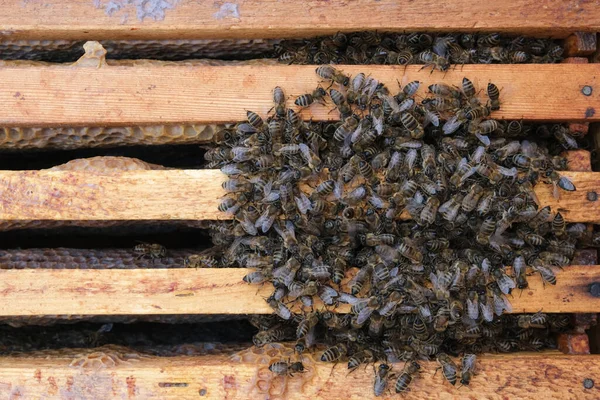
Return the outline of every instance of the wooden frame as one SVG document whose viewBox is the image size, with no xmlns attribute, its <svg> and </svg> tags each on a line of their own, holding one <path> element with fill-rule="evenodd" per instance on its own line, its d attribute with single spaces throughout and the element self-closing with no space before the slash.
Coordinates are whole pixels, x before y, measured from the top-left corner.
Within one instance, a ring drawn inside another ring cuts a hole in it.
<svg viewBox="0 0 600 400">
<path fill-rule="evenodd" d="M 567 38 L 565 54 L 576 64 L 596 51 L 592 33 L 600 29 L 600 15 L 593 4 L 548 0 L 544 4 L 531 0 L 495 3 L 467 0 L 442 3 L 433 0 L 324 3 L 305 4 L 286 0 L 263 2 L 163 2 L 156 8 L 140 9 L 134 2 L 77 2 L 0 0 L 0 31 L 8 40 L 68 40 L 272 38 L 301 37 L 361 30 L 498 32 Z M 179 123 L 225 123 L 244 119 L 246 107 L 263 114 L 272 106 L 270 88 L 280 84 L 291 97 L 312 90 L 318 82 L 312 66 L 230 67 L 103 67 L 0 67 L 1 126 L 112 126 Z M 263 298 L 271 288 L 250 286 L 240 281 L 247 269 L 48 270 L 0 270 L 0 316 L 101 315 L 271 313 Z M 37 171 L 0 172 L 0 220 L 15 221 L 43 220 L 76 222 L 205 219 L 227 218 L 216 210 L 225 177 L 218 171 L 146 171 L 107 175 L 88 173 Z M 226 354 L 168 358 L 148 357 L 121 362 L 113 349 L 98 349 L 101 353 L 87 357 L 116 361 L 114 366 L 70 366 L 81 355 L 48 353 L 37 358 L 0 357 L 0 391 L 2 397 L 121 398 L 249 398 L 257 371 L 267 369 L 269 363 L 235 362 Z M 340 67 L 347 73 L 369 70 L 388 85 L 419 79 L 423 88 L 440 81 L 458 84 L 464 75 L 482 87 L 492 79 L 502 90 L 503 107 L 497 118 L 571 123 L 571 129 L 587 133 L 587 122 L 600 121 L 600 91 L 598 87 L 599 65 L 569 64 L 559 65 L 463 66 L 443 74 L 410 67 Z M 480 397 L 598 398 L 598 387 L 588 381 L 598 375 L 599 356 L 567 356 L 549 351 L 542 354 L 480 356 L 478 375 L 469 388 L 452 388 L 439 376 L 415 381 L 407 398 L 439 397 L 476 394 Z M 538 275 L 530 278 L 531 288 L 512 300 L 514 312 L 596 312 L 600 300 L 589 293 L 589 284 L 600 281 L 595 251 L 589 252 L 592 266 L 570 266 L 558 275 L 558 285 L 542 288 Z M 579 192 L 562 194 L 560 201 L 554 199 L 548 186 L 540 185 L 535 190 L 543 205 L 551 205 L 572 222 L 600 222 L 595 202 L 587 200 L 587 192 L 598 192 L 599 173 L 591 173 L 589 151 L 570 158 L 571 172 L 563 173 L 575 182 Z M 348 376 L 346 369 L 322 363 L 306 363 L 317 373 L 305 391 L 289 391 L 289 398 L 364 398 L 372 386 L 372 371 L 361 369 Z M 583 324 L 576 319 L 576 331 L 560 336 L 559 348 L 572 354 L 590 352 Z M 302 114 L 315 120 L 335 120 L 328 108 L 314 106 Z M 424 370 L 432 373 L 437 365 L 424 362 Z M 591 97 L 581 93 L 584 86 L 593 87 Z M 369 8 L 369 18 L 356 17 Z"/>
<path fill-rule="evenodd" d="M 102 65 L 98 68 L 76 66 L 0 67 L 0 102 L 5 105 L 0 110 L 0 126 L 129 126 L 133 125 L 226 123 L 245 120 L 247 108 L 265 116 L 272 107 L 272 88 L 280 85 L 290 97 L 312 92 L 320 81 L 313 66 L 238 66 L 216 67 L 154 66 L 132 67 Z M 390 88 L 397 87 L 397 81 L 404 85 L 413 80 L 423 82 L 417 96 L 423 95 L 430 84 L 441 82 L 460 86 L 464 76 L 470 78 L 478 88 L 484 89 L 488 82 L 493 81 L 502 91 L 502 108 L 492 116 L 498 119 L 518 119 L 541 121 L 572 121 L 589 122 L 600 121 L 600 64 L 521 64 L 517 65 L 466 65 L 454 68 L 445 73 L 433 72 L 418 65 L 399 66 L 339 66 L 340 70 L 350 74 L 367 71 Z M 316 121 L 339 119 L 336 113 L 330 112 L 334 105 L 326 107 L 315 104 L 301 114 Z M 587 96 L 581 92 L 585 85 L 593 88 L 591 95 Z M 555 98 L 554 93 L 561 93 L 560 101 Z"/>
<path fill-rule="evenodd" d="M 51 39 L 93 40 L 138 39 L 172 39 L 271 38 L 304 37 L 362 30 L 425 31 L 504 32 L 529 35 L 565 37 L 576 31 L 597 32 L 600 28 L 600 18 L 593 2 L 567 2 L 560 0 L 548 0 L 541 4 L 533 0 L 520 0 L 492 3 L 468 0 L 440 3 L 434 0 L 382 0 L 375 3 L 365 0 L 349 2 L 312 2 L 308 4 L 287 0 L 228 2 L 165 1 L 151 4 L 121 1 L 71 2 L 52 0 L 41 3 L 32 1 L 23 3 L 19 0 L 1 0 L 0 29 L 10 39 L 46 40 Z"/>
</svg>

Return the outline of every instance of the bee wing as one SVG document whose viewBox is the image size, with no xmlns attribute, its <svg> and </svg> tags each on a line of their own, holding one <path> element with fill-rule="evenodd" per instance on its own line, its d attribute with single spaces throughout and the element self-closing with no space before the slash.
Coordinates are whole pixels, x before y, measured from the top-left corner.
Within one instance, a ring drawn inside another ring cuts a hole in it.
<svg viewBox="0 0 600 400">
<path fill-rule="evenodd" d="M 475 133 L 475 135 L 480 141 L 482 143 L 486 146 L 490 146 L 491 142 L 488 136 L 483 135 L 479 133 Z"/>
<path fill-rule="evenodd" d="M 470 319 L 475 320 L 479 319 L 479 306 L 476 298 L 473 302 L 469 297 L 466 302 L 467 308 L 467 313 Z"/>
<path fill-rule="evenodd" d="M 573 183 L 570 179 L 570 178 L 563 176 L 561 176 L 558 182 L 558 186 L 562 189 L 566 191 L 575 191 L 576 189 L 575 185 Z"/>
<path fill-rule="evenodd" d="M 426 109 L 425 112 L 425 120 L 424 125 L 426 125 L 429 123 L 436 127 L 439 127 L 440 121 L 438 115 Z"/>
<path fill-rule="evenodd" d="M 359 326 L 365 323 L 369 318 L 373 312 L 374 310 L 375 309 L 367 306 L 366 305 L 359 313 L 357 317 L 356 322 Z"/>
<path fill-rule="evenodd" d="M 442 130 L 445 135 L 449 135 L 453 133 L 460 127 L 462 123 L 459 119 L 458 116 L 454 115 L 444 123 L 443 127 L 442 125 Z"/>
<path fill-rule="evenodd" d="M 257 235 L 258 231 L 256 227 L 252 221 L 247 217 L 249 216 L 244 215 L 244 219 L 241 221 L 239 221 L 244 231 L 250 235 L 255 236 Z"/>
<path fill-rule="evenodd" d="M 283 319 L 288 320 L 291 318 L 292 314 L 288 307 L 284 304 L 280 302 L 278 302 L 277 310 L 275 310 L 278 316 L 282 318 Z"/>
<path fill-rule="evenodd" d="M 448 49 L 448 43 L 446 39 L 445 38 L 437 37 L 432 47 L 433 52 L 439 56 L 446 58 L 447 57 Z"/>
<path fill-rule="evenodd" d="M 354 305 L 360 301 L 361 299 L 358 298 L 348 293 L 341 292 L 339 295 L 338 300 L 343 303 Z"/>
<path fill-rule="evenodd" d="M 494 310 L 490 300 L 486 299 L 485 303 L 483 301 L 479 303 L 480 309 L 482 316 L 483 319 L 488 322 L 492 322 L 493 320 L 494 314 Z"/>
</svg>

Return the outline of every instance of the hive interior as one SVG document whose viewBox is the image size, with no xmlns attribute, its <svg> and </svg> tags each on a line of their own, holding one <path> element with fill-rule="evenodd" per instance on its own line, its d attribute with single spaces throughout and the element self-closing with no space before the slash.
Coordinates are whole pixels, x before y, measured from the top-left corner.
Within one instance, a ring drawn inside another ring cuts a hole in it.
<svg viewBox="0 0 600 400">
<path fill-rule="evenodd" d="M 73 257 L 78 257 L 80 267 L 130 268 L 134 266 L 144 268 L 181 267 L 186 256 L 210 248 L 209 233 L 205 222 L 191 221 L 176 223 L 132 223 L 125 226 L 110 224 L 95 226 L 56 226 L 34 223 L 29 225 L 4 227 L 4 249 L 0 254 L 3 268 L 55 268 L 74 267 Z M 228 317 L 226 321 L 209 321 L 220 317 L 192 316 L 137 317 L 58 317 L 56 318 L 12 318 L 6 319 L 0 347 L 6 354 L 50 349 L 95 347 L 105 345 L 126 346 L 138 352 L 169 356 L 193 351 L 196 342 L 248 343 L 258 329 L 247 321 Z M 157 127 L 22 129 L 0 129 L 0 146 L 3 152 L 0 168 L 17 170 L 50 168 L 74 159 L 98 156 L 130 157 L 169 168 L 205 168 L 205 152 L 223 145 L 216 133 L 225 127 L 212 126 L 173 126 Z M 228 60 L 247 60 L 253 58 L 278 57 L 285 63 L 291 56 L 298 63 L 321 61 L 348 61 L 358 53 L 357 63 L 389 63 L 402 49 L 391 50 L 386 38 L 393 37 L 394 42 L 416 40 L 413 53 L 417 54 L 435 46 L 444 35 L 434 36 L 429 44 L 427 38 L 382 36 L 376 44 L 368 34 L 349 35 L 346 45 L 331 44 L 334 38 L 289 42 L 275 41 L 103 42 L 110 59 L 152 58 L 159 60 L 187 60 L 197 58 L 208 58 Z M 300 379 L 275 376 L 267 369 L 271 362 L 293 356 L 293 350 L 275 342 L 260 349 L 252 348 L 238 353 L 233 360 L 252 361 L 258 365 L 252 390 L 273 396 L 284 394 L 291 383 L 293 390 L 303 390 L 303 382 L 310 382 L 311 374 L 301 374 Z M 4 42 L 3 58 L 57 62 L 74 62 L 81 54 L 81 43 L 56 42 L 45 43 Z M 510 51 L 481 54 L 475 37 L 472 54 L 497 62 L 516 62 L 520 45 L 529 50 L 536 43 L 527 41 L 522 45 L 512 37 Z M 157 261 L 137 260 L 133 251 L 136 241 L 164 244 L 168 249 L 168 256 Z M 73 365 L 83 367 L 97 363 L 108 366 L 119 363 L 126 356 L 108 352 L 74 359 Z M 537 62 L 555 62 L 561 57 L 548 57 L 556 43 L 550 41 L 540 48 Z M 111 166 L 101 159 L 95 166 L 93 162 L 79 162 L 76 168 L 105 169 Z M 113 161 L 117 169 L 123 166 L 145 169 L 148 165 L 133 161 Z M 310 356 L 304 355 L 302 361 L 308 366 L 315 361 Z M 117 255 L 123 263 L 102 262 Z M 302 59 L 297 53 L 305 54 L 311 58 Z M 280 339 L 294 340 L 294 334 Z M 81 141 L 73 142 L 72 137 L 80 137 Z M 52 250 L 29 250 L 48 247 Z M 74 249 L 62 251 L 62 246 Z M 579 146 L 586 146 L 584 138 Z M 553 347 L 552 342 L 543 345 Z"/>
</svg>

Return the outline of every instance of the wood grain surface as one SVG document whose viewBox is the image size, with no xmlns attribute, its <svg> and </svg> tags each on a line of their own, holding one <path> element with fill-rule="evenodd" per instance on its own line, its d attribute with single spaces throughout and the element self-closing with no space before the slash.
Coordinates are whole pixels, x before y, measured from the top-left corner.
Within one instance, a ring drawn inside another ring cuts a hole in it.
<svg viewBox="0 0 600 400">
<path fill-rule="evenodd" d="M 280 85 L 289 97 L 288 106 L 297 108 L 293 103 L 294 97 L 314 90 L 320 81 L 313 66 L 282 66 L 238 66 L 216 67 L 168 66 L 103 66 L 99 68 L 67 66 L 13 67 L 0 67 L 0 102 L 4 105 L 0 110 L 0 126 L 124 126 L 153 124 L 223 123 L 245 120 L 247 108 L 265 116 L 272 107 L 272 88 Z M 346 74 L 364 72 L 387 84 L 391 91 L 396 91 L 398 81 L 403 85 L 416 79 L 423 83 L 416 97 L 422 97 L 430 84 L 442 82 L 453 85 L 460 85 L 464 76 L 470 78 L 478 88 L 484 89 L 489 81 L 493 81 L 501 90 L 501 110 L 492 114 L 492 118 L 549 121 L 591 122 L 600 120 L 600 64 L 527 64 L 523 65 L 466 65 L 456 67 L 445 73 L 423 69 L 418 65 L 407 66 L 338 66 Z M 303 117 L 317 120 L 339 120 L 338 112 L 330 112 L 334 105 L 329 103 L 325 106 L 314 104 L 303 112 Z M 585 96 L 581 91 L 584 86 L 592 86 L 591 96 Z"/>
<path fill-rule="evenodd" d="M 433 0 L 380 0 L 376 2 L 361 0 L 336 2 L 276 0 L 261 1 L 257 0 L 206 2 L 188 0 L 151 2 L 114 1 L 4 0 L 0 2 L 0 29 L 6 37 L 18 39 L 169 39 L 306 37 L 343 31 L 378 30 L 410 31 L 414 30 L 488 32 L 512 32 L 531 35 L 565 37 L 576 31 L 600 31 L 600 17 L 597 12 L 597 1 L 584 2 L 573 0 L 547 0 L 542 3 L 532 0 L 517 0 L 492 3 L 472 0 L 458 0 L 450 2 L 441 2 Z"/>
<path fill-rule="evenodd" d="M 217 209 L 225 192 L 221 185 L 227 177 L 218 170 L 153 170 L 149 171 L 131 171 L 106 175 L 92 173 L 67 171 L 0 171 L 0 219 L 15 221 L 44 220 L 63 221 L 89 221 L 102 220 L 107 221 L 130 220 L 215 220 L 231 218 Z M 540 183 L 534 188 L 541 206 L 551 206 L 553 211 L 560 211 L 568 222 L 583 222 L 600 223 L 600 209 L 596 201 L 588 200 L 588 192 L 600 193 L 600 173 L 564 171 L 560 174 L 569 177 L 578 189 L 573 192 L 559 191 L 559 199 L 555 198 L 552 185 Z M 304 191 L 310 191 L 310 187 L 304 186 Z M 403 218 L 408 218 L 408 214 L 403 214 Z"/>
<path fill-rule="evenodd" d="M 249 285 L 241 280 L 251 270 L 243 268 L 230 268 L 218 269 L 200 268 L 196 269 L 133 269 L 129 270 L 85 269 L 56 270 L 48 269 L 0 270 L 0 316 L 94 315 L 193 314 L 269 314 L 273 311 L 264 300 L 274 291 L 271 285 Z M 600 266 L 566 266 L 563 271 L 556 271 L 558 282 L 556 286 L 549 285 L 543 286 L 539 274 L 534 274 L 528 278 L 530 286 L 526 291 L 515 290 L 510 299 L 514 313 L 533 313 L 541 310 L 550 313 L 597 312 L 600 308 L 600 299 L 589 295 L 589 285 L 600 280 Z M 349 312 L 349 306 L 339 306 L 338 312 Z"/>
<path fill-rule="evenodd" d="M 0 357 L 0 397 L 7 399 L 25 398 L 98 399 L 141 399 L 154 398 L 179 400 L 184 399 L 253 399 L 282 398 L 275 394 L 282 393 L 286 399 L 373 399 L 373 368 L 360 368 L 349 375 L 345 366 L 319 362 L 303 361 L 308 372 L 286 379 L 274 378 L 268 368 L 269 362 L 281 359 L 277 357 L 255 355 L 247 361 L 232 362 L 227 354 L 217 355 L 165 357 L 146 357 L 120 363 L 113 367 L 80 368 L 69 366 L 74 356 L 28 358 Z M 439 372 L 435 374 L 437 362 L 421 362 L 421 373 L 411 382 L 410 391 L 401 397 L 393 391 L 394 380 L 382 399 L 449 399 L 453 398 L 470 399 L 597 399 L 600 395 L 598 380 L 600 373 L 600 355 L 572 356 L 550 352 L 535 354 L 521 353 L 518 357 L 513 354 L 479 356 L 477 362 L 477 373 L 469 386 L 460 388 L 449 385 Z M 593 379 L 592 387 L 588 389 L 584 387 L 584 379 Z M 399 373 L 404 365 L 394 364 L 391 371 Z"/>
</svg>

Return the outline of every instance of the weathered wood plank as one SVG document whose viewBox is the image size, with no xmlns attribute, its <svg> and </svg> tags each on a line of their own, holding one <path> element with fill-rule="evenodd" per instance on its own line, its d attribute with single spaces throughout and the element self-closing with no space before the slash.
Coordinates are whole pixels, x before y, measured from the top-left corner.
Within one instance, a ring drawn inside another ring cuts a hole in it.
<svg viewBox="0 0 600 400">
<path fill-rule="evenodd" d="M 375 398 L 372 391 L 373 373 L 372 368 L 360 368 L 349 375 L 346 368 L 327 363 L 315 362 L 307 355 L 303 361 L 308 373 L 297 375 L 282 382 L 281 378 L 275 379 L 267 368 L 270 361 L 280 359 L 266 356 L 262 362 L 254 361 L 260 357 L 255 354 L 254 360 L 235 362 L 226 354 L 219 355 L 164 357 L 147 357 L 106 368 L 84 368 L 68 367 L 71 360 L 68 356 L 31 358 L 1 357 L 0 394 L 3 398 L 77 398 L 117 399 L 128 398 L 195 399 L 199 398 L 242 399 L 271 397 L 285 389 L 287 399 L 368 399 Z M 477 372 L 469 387 L 458 388 L 448 384 L 440 373 L 434 374 L 438 364 L 434 362 L 421 362 L 421 373 L 411 384 L 411 391 L 401 397 L 408 399 L 444 399 L 464 396 L 491 399 L 519 398 L 524 399 L 563 399 L 567 398 L 596 399 L 600 396 L 598 377 L 600 373 L 600 355 L 570 356 L 550 352 L 538 354 L 485 355 L 478 357 Z M 392 386 L 381 399 L 397 399 Z M 403 364 L 392 365 L 392 371 L 399 372 Z M 261 393 L 259 387 L 266 392 Z"/>
<path fill-rule="evenodd" d="M 26 67 L 0 67 L 0 102 L 4 105 L 0 110 L 0 126 L 125 126 L 151 124 L 223 123 L 244 120 L 247 108 L 265 115 L 272 107 L 272 89 L 278 85 L 284 88 L 287 95 L 296 96 L 314 90 L 319 81 L 313 66 L 234 66 L 224 67 L 150 66 L 130 67 L 104 66 L 100 68 L 63 66 Z M 458 86 L 466 75 L 481 89 L 491 80 L 502 90 L 500 111 L 493 114 L 493 118 L 556 121 L 600 121 L 600 65 L 586 64 L 527 65 L 470 65 L 454 68 L 446 73 L 433 72 L 416 65 L 406 67 L 392 66 L 339 66 L 346 73 L 369 73 L 393 89 L 397 87 L 397 80 L 404 84 L 414 80 L 423 82 L 418 96 L 422 96 L 430 83 L 444 82 Z M 328 106 L 315 105 L 303 112 L 303 117 L 318 120 L 333 120 L 340 117 Z M 593 90 L 589 96 L 582 94 L 583 86 L 590 86 Z M 288 106 L 294 106 L 291 98 Z"/>
<path fill-rule="evenodd" d="M 287 0 L 228 2 L 169 1 L 153 3 L 121 1 L 39 1 L 3 0 L 0 4 L 0 31 L 9 38 L 38 40 L 47 39 L 172 39 L 233 38 L 268 38 L 303 37 L 347 31 L 373 30 L 384 31 L 392 30 L 399 31 L 423 30 L 432 31 L 507 32 L 531 35 L 566 37 L 576 31 L 594 32 L 600 30 L 600 20 L 595 2 L 583 2 L 556 0 L 545 1 L 543 8 L 535 0 L 520 0 L 490 3 L 471 0 L 462 0 L 441 3 L 433 0 L 383 0 L 376 2 L 361 0 L 350 2 L 298 2 Z"/>
<path fill-rule="evenodd" d="M 131 171 L 107 175 L 67 171 L 0 171 L 0 220 L 22 221 L 37 220 L 71 221 L 75 220 L 84 221 L 102 220 L 107 221 L 130 220 L 214 220 L 231 218 L 217 209 L 225 192 L 220 184 L 228 178 L 218 170 L 154 170 L 150 171 Z M 600 223 L 600 210 L 597 206 L 597 201 L 588 201 L 588 192 L 600 193 L 600 173 L 564 171 L 560 174 L 571 178 L 577 189 L 573 192 L 560 191 L 560 199 L 554 198 L 552 186 L 540 183 L 534 188 L 542 206 L 549 205 L 554 210 L 560 210 L 568 222 L 585 222 Z"/>
<path fill-rule="evenodd" d="M 259 286 L 246 284 L 241 278 L 251 270 L 240 268 L 214 269 L 201 268 L 197 269 L 145 269 L 123 270 L 94 269 L 54 270 L 48 269 L 0 270 L 0 316 L 90 315 L 193 314 L 271 314 L 272 310 L 263 299 L 272 293 L 272 285 Z M 538 274 L 529 278 L 530 287 L 522 292 L 518 290 L 514 292 L 511 302 L 515 313 L 532 313 L 541 310 L 552 313 L 598 312 L 600 308 L 600 298 L 593 297 L 589 292 L 590 283 L 600 281 L 600 266 L 568 266 L 561 272 L 557 272 L 557 286 L 548 285 L 544 288 Z M 347 312 L 350 307 L 340 306 L 338 311 Z"/>
</svg>

